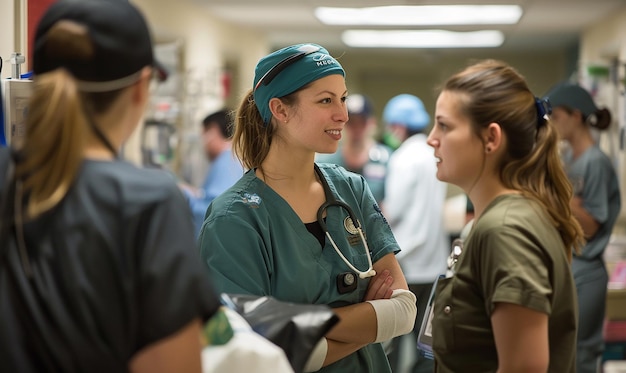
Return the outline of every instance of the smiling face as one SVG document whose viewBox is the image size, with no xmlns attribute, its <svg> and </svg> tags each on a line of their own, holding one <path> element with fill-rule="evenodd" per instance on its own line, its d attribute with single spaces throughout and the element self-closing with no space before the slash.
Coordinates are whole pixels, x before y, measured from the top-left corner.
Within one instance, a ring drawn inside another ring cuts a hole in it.
<svg viewBox="0 0 626 373">
<path fill-rule="evenodd" d="M 475 134 L 469 119 L 457 109 L 463 106 L 463 94 L 450 91 L 443 91 L 439 96 L 436 104 L 435 123 L 428 137 L 428 144 L 433 147 L 438 162 L 437 167 L 437 179 L 457 185 L 467 192 L 477 180 L 484 164 L 484 147 L 482 142 Z"/>
<path fill-rule="evenodd" d="M 287 110 L 287 123 L 279 123 L 280 137 L 290 146 L 303 149 L 308 152 L 331 153 L 336 151 L 345 125 L 348 120 L 348 115 L 345 102 L 347 93 L 344 77 L 338 74 L 334 74 L 318 79 L 297 93 L 297 104 Z"/>
</svg>

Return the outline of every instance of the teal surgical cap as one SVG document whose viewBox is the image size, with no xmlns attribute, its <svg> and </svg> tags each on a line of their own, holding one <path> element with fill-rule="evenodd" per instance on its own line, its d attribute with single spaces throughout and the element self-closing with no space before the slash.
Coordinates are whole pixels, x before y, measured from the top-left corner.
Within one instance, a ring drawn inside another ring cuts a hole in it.
<svg viewBox="0 0 626 373">
<path fill-rule="evenodd" d="M 262 116 L 265 126 L 269 124 L 272 114 L 269 107 L 269 101 L 273 98 L 279 98 L 291 94 L 306 85 L 323 77 L 334 74 L 340 74 L 345 77 L 345 73 L 339 62 L 329 54 L 327 50 L 319 45 L 307 43 L 289 46 L 276 51 L 264 57 L 258 62 L 255 70 L 254 89 L 253 93 L 256 106 Z"/>
</svg>

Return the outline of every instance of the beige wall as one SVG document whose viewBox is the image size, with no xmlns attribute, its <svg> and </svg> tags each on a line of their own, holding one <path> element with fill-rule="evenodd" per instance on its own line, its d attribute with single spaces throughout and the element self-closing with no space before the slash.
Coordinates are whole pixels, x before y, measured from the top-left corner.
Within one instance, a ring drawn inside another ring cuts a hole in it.
<svg viewBox="0 0 626 373">
<path fill-rule="evenodd" d="M 0 78 L 7 78 L 11 76 L 11 66 L 9 60 L 12 54 L 16 52 L 24 54 L 26 49 L 26 43 L 27 39 L 26 32 L 26 0 L 2 0 L 0 3 L 0 29 L 0 55 L 3 61 L 3 66 Z M 25 64 L 21 66 L 23 73 L 27 71 L 29 67 Z"/>
<path fill-rule="evenodd" d="M 205 9 L 197 4 L 180 1 L 158 0 L 134 0 L 135 4 L 142 9 L 152 28 L 157 42 L 164 42 L 177 41 L 181 42 L 183 50 L 183 62 L 186 73 L 192 78 L 206 79 L 208 75 L 207 83 L 212 84 L 220 83 L 213 78 L 215 73 L 227 68 L 234 70 L 233 82 L 238 85 L 231 87 L 234 95 L 251 85 L 255 62 L 268 51 L 267 43 L 264 38 L 257 33 L 225 24 L 216 19 Z M 219 97 L 207 98 L 204 103 L 205 107 L 200 112 L 209 111 L 220 107 L 224 102 Z M 217 87 L 210 87 L 209 92 L 213 92 Z"/>
<path fill-rule="evenodd" d="M 429 113 L 433 115 L 436 98 L 436 89 L 446 78 L 475 60 L 489 58 L 502 60 L 514 66 L 527 80 L 531 89 L 538 96 L 543 95 L 551 85 L 566 77 L 566 59 L 564 51 L 539 52 L 531 54 L 524 52 L 499 52 L 491 50 L 479 50 L 468 52 L 446 52 L 418 51 L 408 52 L 404 58 L 391 58 L 383 52 L 373 53 L 352 53 L 343 55 L 340 60 L 347 72 L 347 84 L 350 92 L 366 94 L 372 98 L 379 119 L 387 101 L 397 94 L 406 93 L 414 94 L 422 99 Z"/>
<path fill-rule="evenodd" d="M 204 8 L 194 3 L 163 0 L 134 0 L 135 4 L 142 10 L 153 32 L 156 43 L 177 43 L 181 48 L 181 73 L 184 78 L 180 119 L 177 125 L 179 129 L 177 156 L 172 167 L 175 172 L 179 173 L 183 167 L 191 168 L 194 180 L 206 170 L 206 164 L 195 156 L 192 166 L 181 164 L 188 161 L 183 154 L 190 149 L 195 154 L 201 154 L 197 136 L 200 121 L 207 114 L 224 106 L 233 106 L 239 97 L 239 92 L 251 84 L 253 71 L 257 60 L 267 52 L 266 41 L 256 33 L 224 24 L 215 18 Z M 141 128 L 130 139 L 125 151 L 127 157 L 136 162 L 140 159 L 140 140 Z M 231 94 L 227 97 L 222 96 L 221 74 L 228 69 L 232 77 Z"/>
</svg>

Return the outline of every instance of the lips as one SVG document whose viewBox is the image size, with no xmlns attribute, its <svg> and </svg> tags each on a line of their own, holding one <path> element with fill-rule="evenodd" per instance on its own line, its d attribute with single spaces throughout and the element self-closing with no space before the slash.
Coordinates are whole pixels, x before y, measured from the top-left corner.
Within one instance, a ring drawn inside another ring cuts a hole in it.
<svg viewBox="0 0 626 373">
<path fill-rule="evenodd" d="M 333 130 L 327 130 L 325 131 L 333 140 L 338 141 L 341 139 L 341 130 L 335 129 L 331 129 Z"/>
</svg>

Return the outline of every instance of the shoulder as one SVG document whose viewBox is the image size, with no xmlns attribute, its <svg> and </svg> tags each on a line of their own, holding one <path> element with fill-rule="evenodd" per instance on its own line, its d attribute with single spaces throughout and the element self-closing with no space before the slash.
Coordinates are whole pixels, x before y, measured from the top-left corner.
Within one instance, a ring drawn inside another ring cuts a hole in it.
<svg viewBox="0 0 626 373">
<path fill-rule="evenodd" d="M 521 221 L 536 218 L 539 212 L 539 207 L 537 203 L 530 199 L 521 195 L 513 194 L 499 196 L 490 203 L 477 223 L 485 227 L 497 227 L 517 224 Z"/>
<path fill-rule="evenodd" d="M 484 237 L 502 237 L 523 236 L 534 241 L 542 242 L 546 244 L 553 242 L 557 243 L 561 241 L 558 232 L 549 218 L 547 213 L 540 204 L 530 198 L 520 195 L 505 195 L 497 198 L 489 205 L 483 214 L 475 224 L 475 230 Z"/>
<path fill-rule="evenodd" d="M 83 165 L 77 184 L 77 189 L 89 191 L 93 195 L 99 196 L 105 200 L 110 200 L 116 202 L 123 202 L 127 207 L 158 204 L 167 201 L 180 199 L 184 203 L 184 197 L 177 186 L 175 176 L 164 170 L 141 168 L 124 161 L 105 162 L 86 160 Z"/>
<path fill-rule="evenodd" d="M 597 146 L 590 147 L 588 154 L 588 159 L 587 168 L 593 171 L 593 170 L 606 172 L 613 172 L 614 170 L 613 164 L 610 158 Z"/>
<path fill-rule="evenodd" d="M 325 163 L 317 163 L 317 165 L 324 175 L 325 175 L 328 182 L 334 184 L 348 183 L 353 184 L 355 183 L 360 184 L 363 179 L 362 175 L 347 170 L 343 167 L 339 165 L 335 164 Z"/>
<path fill-rule="evenodd" d="M 265 186 L 255 175 L 253 170 L 249 170 L 232 186 L 213 200 L 209 206 L 207 213 L 207 218 L 212 221 L 218 219 L 228 217 L 232 218 L 247 214 L 258 215 L 259 211 L 265 211 L 265 201 L 263 197 Z"/>
</svg>

